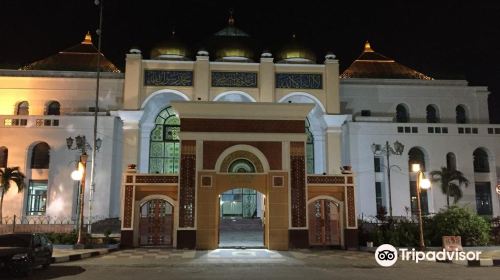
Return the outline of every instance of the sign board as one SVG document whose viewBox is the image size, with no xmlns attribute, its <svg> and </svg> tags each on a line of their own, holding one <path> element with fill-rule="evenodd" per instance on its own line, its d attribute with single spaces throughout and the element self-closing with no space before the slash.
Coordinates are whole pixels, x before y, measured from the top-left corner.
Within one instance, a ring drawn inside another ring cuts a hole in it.
<svg viewBox="0 0 500 280">
<path fill-rule="evenodd" d="M 461 244 L 461 236 L 443 236 L 442 239 L 443 249 L 446 251 L 463 251 L 463 248 Z"/>
</svg>

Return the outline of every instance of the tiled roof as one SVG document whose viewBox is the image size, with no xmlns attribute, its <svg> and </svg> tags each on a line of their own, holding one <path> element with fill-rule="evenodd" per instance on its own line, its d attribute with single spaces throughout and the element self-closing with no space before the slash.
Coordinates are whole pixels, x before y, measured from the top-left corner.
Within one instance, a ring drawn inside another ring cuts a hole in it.
<svg viewBox="0 0 500 280">
<path fill-rule="evenodd" d="M 387 57 L 372 50 L 368 40 L 365 44 L 365 48 L 362 54 L 339 76 L 344 79 L 353 78 L 368 78 L 391 79 L 412 79 L 431 80 L 434 79 L 415 70 L 405 66 Z"/>
<path fill-rule="evenodd" d="M 34 62 L 21 68 L 20 70 L 42 70 L 65 71 L 78 71 L 95 72 L 96 70 L 98 50 L 94 47 L 89 32 L 85 37 L 84 41 L 77 45 L 73 46 L 47 58 Z M 101 53 L 100 54 L 100 70 L 103 72 L 113 72 L 117 73 L 122 72 Z"/>
</svg>

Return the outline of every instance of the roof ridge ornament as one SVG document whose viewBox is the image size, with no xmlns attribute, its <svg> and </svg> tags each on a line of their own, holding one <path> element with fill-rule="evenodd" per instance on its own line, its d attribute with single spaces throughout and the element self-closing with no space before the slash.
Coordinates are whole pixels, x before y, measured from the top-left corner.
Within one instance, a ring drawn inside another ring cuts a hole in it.
<svg viewBox="0 0 500 280">
<path fill-rule="evenodd" d="M 374 50 L 372 49 L 370 44 L 368 40 L 367 40 L 364 45 L 364 52 L 374 52 Z"/>
<path fill-rule="evenodd" d="M 92 38 L 90 32 L 91 31 L 88 31 L 85 36 L 84 39 L 84 41 L 82 41 L 82 44 L 93 44 L 92 42 Z"/>
</svg>

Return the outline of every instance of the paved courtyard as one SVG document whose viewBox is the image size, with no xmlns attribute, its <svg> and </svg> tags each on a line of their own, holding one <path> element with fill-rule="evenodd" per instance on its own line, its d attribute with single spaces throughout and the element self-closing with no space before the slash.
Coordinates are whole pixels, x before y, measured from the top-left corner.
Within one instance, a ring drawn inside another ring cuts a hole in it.
<svg viewBox="0 0 500 280">
<path fill-rule="evenodd" d="M 46 270 L 36 270 L 34 274 L 26 279 L 109 279 L 113 280 L 144 279 L 299 279 L 402 279 L 497 279 L 500 274 L 500 267 L 468 267 L 461 265 L 446 263 L 423 262 L 418 264 L 400 261 L 390 268 L 382 268 L 376 264 L 372 253 L 352 251 L 330 250 L 314 250 L 274 251 L 262 249 L 220 249 L 209 251 L 172 250 L 160 249 L 135 249 L 119 251 L 102 256 L 68 263 L 54 264 Z M 11 279 L 6 273 L 0 273 L 0 279 Z"/>
</svg>

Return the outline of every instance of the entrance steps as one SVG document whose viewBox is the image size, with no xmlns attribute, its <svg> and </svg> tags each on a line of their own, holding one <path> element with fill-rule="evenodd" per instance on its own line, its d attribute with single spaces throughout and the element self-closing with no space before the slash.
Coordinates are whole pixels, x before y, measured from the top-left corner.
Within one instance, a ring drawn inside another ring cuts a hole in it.
<svg viewBox="0 0 500 280">
<path fill-rule="evenodd" d="M 236 217 L 238 218 L 232 217 L 224 217 L 220 219 L 220 230 L 223 231 L 259 231 L 263 229 L 262 219 L 258 218 L 244 218 Z"/>
</svg>

